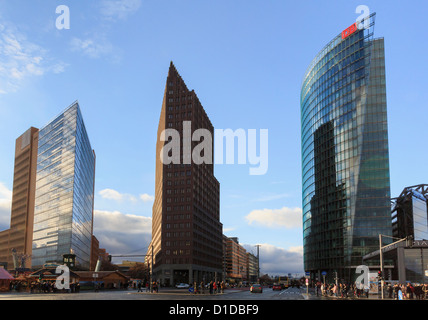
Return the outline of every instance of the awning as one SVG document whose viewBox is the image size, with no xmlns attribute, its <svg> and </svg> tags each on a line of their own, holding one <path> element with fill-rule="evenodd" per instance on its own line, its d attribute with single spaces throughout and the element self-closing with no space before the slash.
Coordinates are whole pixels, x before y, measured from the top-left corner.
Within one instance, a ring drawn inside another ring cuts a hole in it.
<svg viewBox="0 0 428 320">
<path fill-rule="evenodd" d="M 11 275 L 10 275 L 8 271 L 3 268 L 0 268 L 0 280 L 14 280 L 14 277 Z"/>
</svg>

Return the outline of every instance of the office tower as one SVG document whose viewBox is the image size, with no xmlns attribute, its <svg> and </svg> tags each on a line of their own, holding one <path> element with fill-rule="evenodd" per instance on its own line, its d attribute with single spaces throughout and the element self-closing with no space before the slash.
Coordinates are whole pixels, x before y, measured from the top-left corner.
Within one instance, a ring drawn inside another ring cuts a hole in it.
<svg viewBox="0 0 428 320">
<path fill-rule="evenodd" d="M 349 279 L 354 275 L 355 267 L 362 264 L 362 256 L 379 247 L 379 234 L 391 236 L 389 159 L 387 125 L 384 40 L 374 38 L 375 13 L 368 18 L 368 26 L 354 24 L 339 34 L 322 49 L 311 63 L 305 74 L 301 90 L 301 119 L 302 191 L 304 253 L 304 268 L 314 278 L 322 279 L 321 274 L 326 272 L 328 280 L 337 276 L 342 279 Z"/>
<path fill-rule="evenodd" d="M 152 232 L 152 240 L 148 252 L 148 262 L 153 265 L 154 279 L 166 285 L 172 285 L 182 282 L 188 283 L 220 279 L 222 272 L 222 226 L 220 222 L 219 205 L 219 183 L 214 175 L 212 148 L 210 153 L 211 163 L 195 164 L 190 154 L 198 142 L 193 140 L 189 145 L 185 145 L 185 138 L 188 133 L 192 134 L 198 129 L 207 129 L 213 138 L 214 129 L 195 92 L 189 90 L 171 61 L 166 84 L 158 129 L 156 151 L 156 168 L 155 199 L 153 207 Z M 172 163 L 167 163 L 160 157 L 163 149 L 168 142 L 160 140 L 166 129 L 175 130 L 180 135 L 179 154 Z"/>
<path fill-rule="evenodd" d="M 38 145 L 38 129 L 32 127 L 16 139 L 15 148 L 14 176 L 13 185 L 10 229 L 1 232 L 0 249 L 0 261 L 6 262 L 9 269 L 31 266 L 32 242 L 36 180 L 37 157 Z"/>
<path fill-rule="evenodd" d="M 258 280 L 258 259 L 254 254 L 247 252 L 247 264 L 248 268 L 247 273 L 247 278 L 250 283 L 256 283 Z"/>
<path fill-rule="evenodd" d="M 240 245 L 237 237 L 228 237 L 224 236 L 225 248 L 224 252 L 226 263 L 226 281 L 229 283 L 242 284 L 243 281 L 248 281 L 247 274 L 248 276 L 248 266 L 247 253 L 244 247 Z"/>
<path fill-rule="evenodd" d="M 95 166 L 95 154 L 91 147 L 78 103 L 75 102 L 63 112 L 39 131 L 34 221 L 32 259 L 33 268 L 39 267 L 48 262 L 62 263 L 63 254 L 75 254 L 77 268 L 88 270 L 90 265 L 91 243 L 93 224 L 93 213 Z"/>
<path fill-rule="evenodd" d="M 400 239 L 410 237 L 415 240 L 428 240 L 428 184 L 422 184 L 404 188 L 400 195 L 397 198 L 391 199 L 392 203 L 392 216 L 393 236 Z"/>
</svg>

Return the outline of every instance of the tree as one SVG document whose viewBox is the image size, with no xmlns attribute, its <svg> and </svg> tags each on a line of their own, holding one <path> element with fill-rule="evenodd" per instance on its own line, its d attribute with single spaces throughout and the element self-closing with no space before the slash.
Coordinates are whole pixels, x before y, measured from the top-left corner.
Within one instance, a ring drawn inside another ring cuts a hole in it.
<svg viewBox="0 0 428 320">
<path fill-rule="evenodd" d="M 262 275 L 260 278 L 260 283 L 272 284 L 272 279 L 267 275 L 269 274 L 264 274 L 266 275 Z"/>
<path fill-rule="evenodd" d="M 102 260 L 101 263 L 100 271 L 115 271 L 119 269 L 119 267 L 117 265 L 113 264 L 110 262 L 106 260 Z"/>
<path fill-rule="evenodd" d="M 149 272 L 148 269 L 147 265 L 144 263 L 137 263 L 132 267 L 131 267 L 127 273 L 128 276 L 135 279 L 143 279 L 147 278 Z"/>
</svg>

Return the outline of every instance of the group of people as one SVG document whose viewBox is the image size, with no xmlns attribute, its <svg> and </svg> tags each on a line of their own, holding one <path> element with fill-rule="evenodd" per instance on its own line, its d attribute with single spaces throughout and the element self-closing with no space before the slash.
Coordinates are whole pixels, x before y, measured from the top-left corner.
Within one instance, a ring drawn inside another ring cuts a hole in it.
<svg viewBox="0 0 428 320">
<path fill-rule="evenodd" d="M 384 287 L 384 297 L 386 298 L 398 300 L 410 300 L 414 299 L 419 300 L 424 300 L 428 299 L 428 284 L 414 284 L 410 283 L 404 284 L 395 284 L 387 283 Z M 343 298 L 360 298 L 362 297 L 369 298 L 369 289 L 358 288 L 357 284 L 347 284 L 343 283 L 335 284 L 326 284 L 318 282 L 315 287 L 317 297 L 320 296 Z"/>
<path fill-rule="evenodd" d="M 150 289 L 150 282 L 145 282 L 144 284 L 141 282 L 138 283 L 137 288 L 138 286 L 138 291 L 136 292 L 143 292 L 143 288 L 145 288 L 146 292 L 150 292 L 148 291 L 152 290 L 152 292 L 158 292 L 159 290 L 159 286 L 160 286 L 159 282 L 154 281 L 153 283 L 152 281 L 152 286 Z"/>
<path fill-rule="evenodd" d="M 316 295 L 340 297 L 340 298 L 357 297 L 357 298 L 364 297 L 368 298 L 369 290 L 359 289 L 355 284 L 351 284 L 339 283 L 338 285 L 334 284 L 326 284 L 317 282 L 315 290 L 316 290 Z"/>
<path fill-rule="evenodd" d="M 403 284 L 393 284 L 395 285 L 388 284 L 386 289 L 389 298 L 408 300 L 414 300 L 412 299 L 421 300 L 428 300 L 428 284 L 417 284 L 407 283 L 407 285 Z M 401 295 L 400 293 L 401 290 Z"/>
<path fill-rule="evenodd" d="M 226 286 L 224 282 L 217 281 L 210 281 L 207 285 L 202 281 L 199 286 L 198 286 L 196 282 L 194 282 L 193 286 L 191 289 L 194 294 L 205 294 L 206 289 L 208 290 L 209 294 L 213 294 L 224 293 L 224 290 Z"/>
<path fill-rule="evenodd" d="M 204 293 L 215 294 L 223 293 L 226 286 L 224 282 L 217 281 L 211 281 L 206 285 L 203 281 L 198 285 L 196 281 L 189 288 L 189 292 L 196 294 L 206 294 Z M 160 286 L 159 282 L 152 282 L 152 288 L 150 288 L 150 282 L 139 282 L 136 286 L 139 290 L 136 292 L 143 292 L 144 288 L 146 292 L 158 292 Z"/>
<path fill-rule="evenodd" d="M 29 283 L 25 282 L 17 281 L 12 281 L 9 286 L 10 291 L 14 290 L 18 292 L 30 290 L 30 293 L 50 293 L 63 292 L 63 290 L 59 290 L 56 286 L 56 281 L 34 281 Z M 76 293 L 80 292 L 80 285 L 77 281 L 76 283 L 71 283 L 69 289 L 65 291 L 71 293 Z"/>
<path fill-rule="evenodd" d="M 56 285 L 55 281 L 51 282 L 52 281 L 46 281 L 42 282 L 31 282 L 29 285 L 31 294 L 32 293 L 55 293 L 59 291 L 56 286 Z M 77 283 L 72 283 L 71 282 L 70 287 L 67 291 L 67 292 L 72 293 L 76 293 L 80 292 L 80 285 L 77 281 Z"/>
</svg>

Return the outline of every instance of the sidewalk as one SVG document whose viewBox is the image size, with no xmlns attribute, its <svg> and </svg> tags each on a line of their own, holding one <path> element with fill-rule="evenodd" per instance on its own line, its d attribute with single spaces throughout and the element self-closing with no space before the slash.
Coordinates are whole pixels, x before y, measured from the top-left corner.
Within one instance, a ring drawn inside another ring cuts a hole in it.
<svg viewBox="0 0 428 320">
<path fill-rule="evenodd" d="M 344 300 L 380 300 L 378 301 L 387 300 L 393 301 L 396 299 L 392 298 L 389 298 L 387 293 L 384 295 L 384 299 L 380 299 L 382 298 L 376 294 L 369 294 L 368 299 L 365 294 L 364 294 L 359 297 L 354 296 L 352 293 L 348 294 L 348 298 L 344 297 L 342 298 L 340 294 L 337 297 L 333 295 L 333 296 L 330 295 L 326 296 L 326 295 L 322 296 L 320 292 L 318 296 L 317 296 L 314 288 L 309 288 L 309 295 L 313 297 L 316 297 L 320 299 Z"/>
</svg>

